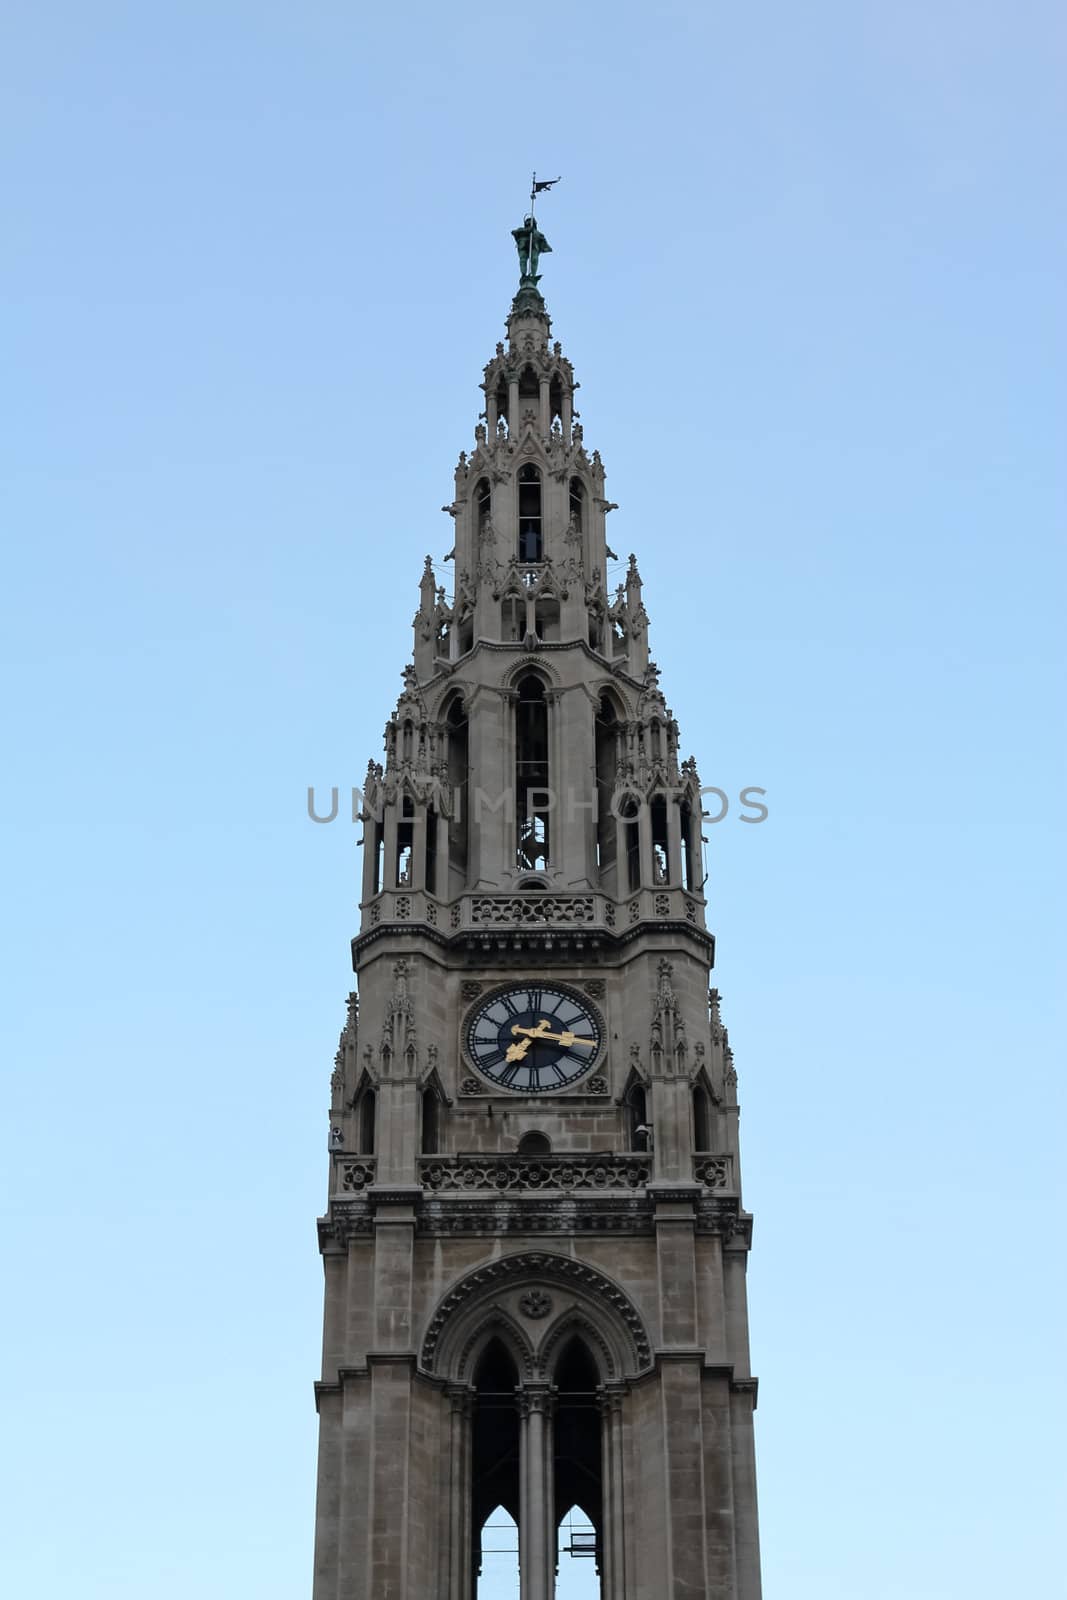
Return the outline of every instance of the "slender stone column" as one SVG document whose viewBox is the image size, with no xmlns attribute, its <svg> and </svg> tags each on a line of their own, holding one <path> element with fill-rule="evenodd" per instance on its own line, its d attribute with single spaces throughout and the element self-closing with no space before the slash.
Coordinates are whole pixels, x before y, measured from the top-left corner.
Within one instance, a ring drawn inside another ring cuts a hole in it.
<svg viewBox="0 0 1067 1600">
<path fill-rule="evenodd" d="M 454 1385 L 447 1389 L 451 1404 L 448 1555 L 446 1600 L 470 1600 L 472 1587 L 471 1421 L 472 1409 L 472 1393 L 466 1386 Z"/>
<path fill-rule="evenodd" d="M 398 813 L 401 802 L 398 796 L 393 803 L 385 805 L 383 830 L 384 838 L 384 862 L 382 878 L 384 888 L 396 890 L 397 885 L 398 851 Z"/>
<path fill-rule="evenodd" d="M 422 801 L 417 801 L 415 807 L 415 815 L 412 833 L 411 888 L 417 890 L 424 890 L 425 884 L 426 804 Z"/>
<path fill-rule="evenodd" d="M 668 883 L 675 887 L 681 887 L 683 881 L 682 856 L 681 815 L 680 806 L 676 797 L 668 797 L 667 808 L 668 838 Z"/>
<path fill-rule="evenodd" d="M 623 1600 L 626 1593 L 624 1528 L 625 1522 L 622 1423 L 623 1389 L 613 1386 L 604 1386 L 598 1393 L 602 1432 L 602 1528 L 601 1532 L 602 1600 Z"/>
<path fill-rule="evenodd" d="M 555 1537 L 551 1417 L 554 1398 L 549 1385 L 529 1386 L 519 1390 L 520 1424 L 520 1600 L 552 1600 L 555 1584 Z"/>
<path fill-rule="evenodd" d="M 548 377 L 541 377 L 539 387 L 540 413 L 540 433 L 547 438 L 550 428 L 550 385 Z"/>
</svg>

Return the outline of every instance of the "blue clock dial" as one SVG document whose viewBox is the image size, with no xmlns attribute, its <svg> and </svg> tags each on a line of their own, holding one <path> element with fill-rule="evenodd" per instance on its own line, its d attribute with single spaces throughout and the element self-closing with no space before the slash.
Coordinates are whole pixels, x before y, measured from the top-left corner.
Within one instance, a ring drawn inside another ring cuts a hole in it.
<svg viewBox="0 0 1067 1600">
<path fill-rule="evenodd" d="M 544 1093 L 563 1089 L 587 1073 L 598 1059 L 602 1042 L 600 1024 L 589 1004 L 576 992 L 551 985 L 531 983 L 510 986 L 489 996 L 472 1013 L 467 1025 L 466 1044 L 471 1061 L 486 1078 L 500 1087 L 522 1093 Z"/>
</svg>

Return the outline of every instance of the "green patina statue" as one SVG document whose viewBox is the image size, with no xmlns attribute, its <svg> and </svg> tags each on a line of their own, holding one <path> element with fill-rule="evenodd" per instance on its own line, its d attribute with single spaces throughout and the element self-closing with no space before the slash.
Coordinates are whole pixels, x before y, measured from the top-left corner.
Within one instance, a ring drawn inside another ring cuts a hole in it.
<svg viewBox="0 0 1067 1600">
<path fill-rule="evenodd" d="M 512 231 L 512 235 L 516 242 L 520 264 L 521 284 L 536 284 L 538 280 L 537 266 L 540 255 L 544 253 L 551 253 L 551 247 L 545 237 L 538 229 L 533 215 L 527 215 L 521 227 Z"/>
</svg>

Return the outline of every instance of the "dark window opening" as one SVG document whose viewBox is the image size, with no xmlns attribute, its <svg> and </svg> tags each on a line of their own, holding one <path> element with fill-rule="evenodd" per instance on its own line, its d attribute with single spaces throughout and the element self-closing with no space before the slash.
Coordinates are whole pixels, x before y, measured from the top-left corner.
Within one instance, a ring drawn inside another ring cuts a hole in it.
<svg viewBox="0 0 1067 1600">
<path fill-rule="evenodd" d="M 372 1156 L 375 1151 L 376 1092 L 368 1087 L 363 1093 L 360 1099 L 358 1108 L 359 1142 L 359 1154 Z"/>
<path fill-rule="evenodd" d="M 614 707 L 606 694 L 601 699 L 594 726 L 595 748 L 595 769 L 597 792 L 596 846 L 598 866 L 603 873 L 615 866 L 617 851 L 617 826 L 612 804 L 614 796 L 617 773 L 618 724 Z"/>
<path fill-rule="evenodd" d="M 544 686 L 538 677 L 531 675 L 520 680 L 516 709 L 516 785 L 517 863 L 520 868 L 535 870 L 549 862 L 549 814 L 548 709 Z"/>
<path fill-rule="evenodd" d="M 647 1133 L 638 1132 L 642 1128 L 648 1126 L 646 1093 L 642 1085 L 634 1083 L 626 1095 L 626 1106 L 628 1122 L 629 1148 L 633 1150 L 646 1150 L 650 1147 Z"/>
<path fill-rule="evenodd" d="M 437 883 L 437 832 L 438 818 L 435 810 L 431 805 L 427 810 L 426 816 L 424 882 L 424 887 L 428 893 L 435 894 Z"/>
<path fill-rule="evenodd" d="M 693 1111 L 694 1149 L 699 1152 L 706 1152 L 711 1149 L 710 1138 L 710 1124 L 708 1096 L 705 1090 L 698 1085 L 693 1089 Z"/>
<path fill-rule="evenodd" d="M 509 422 L 509 396 L 507 383 L 502 379 L 498 385 L 496 392 L 496 403 L 498 419 L 498 427 L 500 422 L 504 422 L 504 432 L 507 433 Z"/>
<path fill-rule="evenodd" d="M 558 417 L 562 422 L 563 392 L 562 382 L 557 372 L 551 379 L 549 394 L 550 404 L 550 422 Z"/>
<path fill-rule="evenodd" d="M 532 1131 L 523 1135 L 519 1141 L 517 1149 L 517 1153 L 522 1156 L 546 1156 L 551 1154 L 552 1148 L 551 1141 L 544 1133 L 537 1131 Z"/>
<path fill-rule="evenodd" d="M 531 365 L 527 365 L 523 369 L 519 379 L 518 390 L 520 401 L 528 401 L 538 399 L 540 392 L 540 385 L 538 376 Z"/>
<path fill-rule="evenodd" d="M 543 558 L 542 516 L 542 496 L 540 472 L 531 464 L 526 464 L 518 471 L 519 561 L 525 563 L 540 563 Z"/>
<path fill-rule="evenodd" d="M 439 1147 L 440 1117 L 440 1103 L 436 1092 L 430 1088 L 422 1093 L 421 1104 L 421 1150 L 423 1154 L 437 1154 Z"/>
</svg>

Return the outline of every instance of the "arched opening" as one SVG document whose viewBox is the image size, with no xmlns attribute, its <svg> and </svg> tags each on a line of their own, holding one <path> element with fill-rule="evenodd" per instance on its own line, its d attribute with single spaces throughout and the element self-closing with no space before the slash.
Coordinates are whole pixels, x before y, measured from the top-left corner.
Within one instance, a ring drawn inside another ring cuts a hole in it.
<svg viewBox="0 0 1067 1600">
<path fill-rule="evenodd" d="M 405 794 L 402 799 L 400 816 L 397 829 L 397 848 L 395 881 L 397 888 L 411 887 L 413 878 L 414 803 L 410 795 Z"/>
<path fill-rule="evenodd" d="M 506 436 L 509 430 L 509 397 L 508 384 L 502 376 L 498 383 L 495 393 L 496 406 L 498 421 L 497 426 L 499 432 Z"/>
<path fill-rule="evenodd" d="M 551 799 L 549 788 L 548 735 L 548 707 L 544 684 L 538 676 L 530 674 L 522 678 L 518 686 L 516 709 L 516 818 L 517 862 L 519 868 L 533 870 L 548 864 L 550 847 L 549 822 Z"/>
<path fill-rule="evenodd" d="M 520 401 L 525 403 L 522 409 L 532 401 L 539 401 L 540 389 L 539 378 L 533 367 L 528 364 L 523 369 L 519 378 L 518 392 Z"/>
<path fill-rule="evenodd" d="M 539 1131 L 529 1131 L 520 1138 L 516 1152 L 521 1156 L 540 1157 L 551 1155 L 552 1150 L 551 1142 L 547 1135 Z"/>
<path fill-rule="evenodd" d="M 693 1106 L 693 1126 L 694 1150 L 698 1152 L 706 1152 L 711 1149 L 710 1134 L 710 1112 L 708 1095 L 700 1085 L 696 1085 L 693 1090 L 692 1098 Z"/>
<path fill-rule="evenodd" d="M 582 1338 L 575 1336 L 566 1343 L 553 1374 L 557 1393 L 554 1439 L 554 1526 L 561 1531 L 565 1522 L 574 1529 L 576 1512 L 582 1515 L 577 1539 L 572 1539 L 564 1555 L 562 1539 L 558 1539 L 560 1578 L 557 1594 L 576 1593 L 585 1596 L 600 1596 L 600 1583 L 587 1577 L 579 1589 L 562 1587 L 572 1577 L 571 1561 L 584 1563 L 573 1576 L 583 1572 L 600 1573 L 603 1529 L 602 1434 L 598 1392 L 600 1381 L 598 1368 Z"/>
<path fill-rule="evenodd" d="M 475 1595 L 490 1600 L 508 1593 L 493 1587 L 495 1580 L 513 1575 L 517 1588 L 518 1566 L 518 1538 L 514 1539 L 512 1548 L 498 1552 L 492 1548 L 505 1542 L 496 1537 L 504 1513 L 517 1530 L 520 1505 L 520 1433 L 516 1391 L 519 1380 L 515 1363 L 503 1342 L 493 1337 L 483 1351 L 476 1370 L 471 1442 L 472 1458 L 472 1497 L 474 1581 Z M 500 1560 L 502 1564 L 493 1568 L 488 1562 Z"/>
<path fill-rule="evenodd" d="M 563 1516 L 557 1529 L 557 1577 L 554 1600 L 600 1600 L 601 1593 L 596 1528 L 579 1506 L 572 1506 Z"/>
<path fill-rule="evenodd" d="M 445 717 L 447 736 L 447 767 L 451 814 L 448 830 L 448 869 L 455 877 L 454 887 L 462 888 L 466 882 L 468 863 L 469 732 L 466 711 L 461 697 L 457 695 L 451 702 Z"/>
<path fill-rule="evenodd" d="M 618 765 L 618 721 L 614 706 L 606 694 L 601 697 L 595 720 L 595 766 L 597 793 L 596 849 L 598 866 L 602 874 L 607 874 L 615 867 L 617 852 L 617 832 L 616 819 L 612 808 Z"/>
<path fill-rule="evenodd" d="M 618 811 L 623 823 L 627 870 L 627 882 L 629 891 L 636 891 L 640 886 L 641 875 L 640 864 L 640 840 L 639 803 L 635 797 L 629 796 L 620 801 Z"/>
<path fill-rule="evenodd" d="M 368 1087 L 363 1092 L 357 1105 L 358 1123 L 358 1137 L 359 1153 L 363 1155 L 373 1155 L 375 1151 L 376 1094 L 373 1088 Z"/>
<path fill-rule="evenodd" d="M 489 1515 L 481 1531 L 481 1563 L 477 1592 L 487 1600 L 520 1600 L 519 1533 L 517 1523 L 502 1506 L 497 1506 Z"/>
<path fill-rule="evenodd" d="M 440 1102 L 437 1094 L 431 1087 L 423 1091 L 421 1098 L 421 1152 L 426 1155 L 437 1154 L 439 1147 L 440 1119 Z"/>
<path fill-rule="evenodd" d="M 650 806 L 650 815 L 652 842 L 652 881 L 655 886 L 666 886 L 670 881 L 670 866 L 668 836 L 667 803 L 663 795 L 657 795 L 652 800 Z"/>
<path fill-rule="evenodd" d="M 563 388 L 559 373 L 555 372 L 552 377 L 550 384 L 549 397 L 550 423 L 558 419 L 562 422 Z"/>
<path fill-rule="evenodd" d="M 518 510 L 519 538 L 518 559 L 524 563 L 540 563 L 543 558 L 541 475 L 537 467 L 528 463 L 518 470 Z"/>
</svg>

